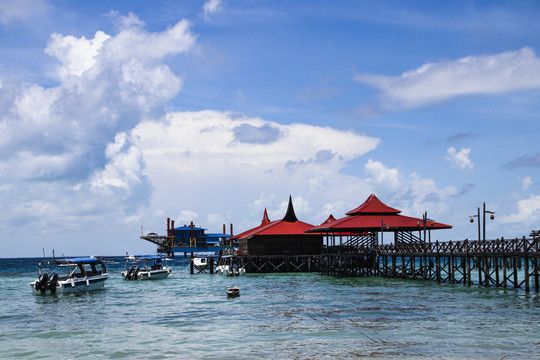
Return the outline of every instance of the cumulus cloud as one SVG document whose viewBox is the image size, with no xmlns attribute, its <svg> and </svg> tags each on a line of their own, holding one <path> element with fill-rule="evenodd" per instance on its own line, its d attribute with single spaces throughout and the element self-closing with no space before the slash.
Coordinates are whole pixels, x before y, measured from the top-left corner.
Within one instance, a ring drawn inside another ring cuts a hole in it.
<svg viewBox="0 0 540 360">
<path fill-rule="evenodd" d="M 505 216 L 499 218 L 499 221 L 506 224 L 509 223 L 517 223 L 529 225 L 537 227 L 538 223 L 540 220 L 540 195 L 531 195 L 529 198 L 520 200 L 517 203 L 517 213 L 512 214 Z"/>
<path fill-rule="evenodd" d="M 317 205 L 298 201 L 298 213 L 307 215 L 307 209 L 323 209 L 324 199 L 335 196 L 336 192 L 356 191 L 360 185 L 354 178 L 340 173 L 348 161 L 360 157 L 377 147 L 379 139 L 352 132 L 304 124 L 294 124 L 284 125 L 258 118 L 242 116 L 234 113 L 207 110 L 195 112 L 178 112 L 169 114 L 165 122 L 147 121 L 136 126 L 131 133 L 131 140 L 136 141 L 143 155 L 147 175 L 154 189 L 152 203 L 173 215 L 178 211 L 177 207 L 200 214 L 207 214 L 209 209 L 220 210 L 226 219 L 228 212 L 247 218 L 236 218 L 237 229 L 258 223 L 266 206 L 274 218 L 283 217 L 281 202 L 288 200 L 289 194 L 295 199 L 307 199 L 308 195 L 319 194 Z M 272 141 L 238 141 L 238 129 L 273 129 Z M 204 227 L 221 228 L 221 224 L 208 224 Z M 308 216 L 315 217 L 319 216 L 311 212 Z M 294 164 L 294 171 L 291 172 L 290 164 Z M 215 215 L 207 220 L 220 218 Z"/>
<path fill-rule="evenodd" d="M 61 79 L 65 79 L 71 75 L 80 76 L 86 71 L 94 66 L 96 62 L 96 57 L 100 54 L 100 50 L 104 42 L 110 38 L 110 36 L 101 31 L 97 31 L 93 39 L 86 39 L 83 35 L 80 39 L 73 36 L 65 36 L 56 33 L 51 36 L 51 40 L 45 50 L 47 54 L 56 58 L 61 63 L 58 67 L 57 74 Z"/>
<path fill-rule="evenodd" d="M 464 172 L 470 172 L 474 170 L 474 165 L 469 157 L 470 155 L 471 149 L 467 148 L 463 148 L 458 152 L 454 147 L 450 147 L 447 152 L 446 160 L 454 167 L 459 169 Z"/>
<path fill-rule="evenodd" d="M 44 52 L 59 62 L 51 75 L 57 83 L 47 87 L 10 80 L 3 81 L 0 91 L 0 190 L 5 200 L 16 205 L 0 211 L 0 215 L 4 220 L 3 232 L 15 231 L 21 224 L 33 226 L 36 234 L 67 234 L 71 228 L 65 221 L 78 226 L 76 231 L 90 230 L 97 223 L 127 226 L 138 217 L 138 209 L 147 205 L 152 193 L 152 185 L 148 180 L 144 158 L 136 139 L 130 138 L 130 130 L 145 118 L 162 116 L 165 104 L 179 93 L 182 87 L 182 79 L 172 72 L 165 62 L 172 56 L 190 51 L 195 44 L 196 37 L 191 31 L 189 22 L 183 19 L 160 32 L 149 32 L 135 15 L 117 18 L 118 32 L 111 35 L 98 30 L 93 37 L 52 34 Z"/>
<path fill-rule="evenodd" d="M 456 60 L 448 60 L 435 63 L 428 63 L 416 69 L 408 71 L 398 76 L 392 76 L 369 74 L 355 74 L 355 79 L 380 90 L 384 108 L 409 108 L 427 105 L 447 100 L 457 96 L 476 94 L 496 94 L 520 90 L 540 88 L 540 60 L 536 55 L 533 49 L 525 47 L 517 51 L 509 51 L 498 54 L 488 55 L 469 56 Z"/>
<path fill-rule="evenodd" d="M 404 174 L 399 168 L 389 168 L 380 162 L 369 159 L 364 166 L 366 175 L 365 181 L 378 195 L 383 202 L 398 204 L 400 209 L 406 214 L 417 216 L 429 208 L 435 213 L 441 213 L 446 207 L 447 199 L 456 195 L 458 190 L 455 187 L 449 186 L 445 188 L 439 188 L 432 179 L 423 178 L 416 173 Z"/>
</svg>

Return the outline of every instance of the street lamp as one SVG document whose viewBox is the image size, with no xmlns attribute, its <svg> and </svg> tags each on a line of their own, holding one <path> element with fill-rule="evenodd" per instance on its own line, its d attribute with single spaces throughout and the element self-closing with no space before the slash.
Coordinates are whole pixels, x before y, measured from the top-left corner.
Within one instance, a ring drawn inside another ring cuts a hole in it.
<svg viewBox="0 0 540 360">
<path fill-rule="evenodd" d="M 492 211 L 486 210 L 485 203 L 484 201 L 483 206 L 483 238 L 484 242 L 486 238 L 485 235 L 486 228 L 485 221 L 486 213 L 490 213 L 490 220 L 494 220 L 495 217 L 494 214 L 496 212 Z M 480 235 L 480 208 L 478 208 L 478 212 L 477 215 L 468 216 L 470 217 L 470 222 L 473 223 L 474 221 L 474 217 L 478 217 L 478 237 L 479 241 L 481 240 Z"/>
<path fill-rule="evenodd" d="M 432 227 L 434 224 L 434 220 L 427 218 L 427 210 L 423 215 L 422 221 L 423 225 L 424 235 L 424 243 L 426 239 L 427 222 L 429 222 L 429 225 Z M 430 232 L 429 233 L 429 243 L 431 243 L 431 239 Z M 420 227 L 420 222 L 417 222 L 417 226 Z"/>
<path fill-rule="evenodd" d="M 382 217 L 381 220 L 381 247 L 383 244 L 383 240 L 384 228 L 386 228 L 388 230 L 390 227 L 390 225 L 386 224 L 384 224 L 384 221 Z"/>
</svg>

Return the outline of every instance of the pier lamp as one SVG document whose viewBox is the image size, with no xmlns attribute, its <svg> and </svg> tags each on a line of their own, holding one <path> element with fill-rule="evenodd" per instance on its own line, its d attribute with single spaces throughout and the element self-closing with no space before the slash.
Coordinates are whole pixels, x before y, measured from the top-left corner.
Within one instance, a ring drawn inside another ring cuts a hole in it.
<svg viewBox="0 0 540 360">
<path fill-rule="evenodd" d="M 382 218 L 381 221 L 381 246 L 383 246 L 383 238 L 384 230 L 386 227 L 387 231 L 390 227 L 390 225 L 386 224 L 384 224 L 384 220 Z"/>
<path fill-rule="evenodd" d="M 426 231 L 429 231 L 429 242 L 431 243 L 430 229 L 427 228 L 428 226 L 433 227 L 434 225 L 434 220 L 428 218 L 427 215 L 427 210 L 423 215 L 423 216 L 422 220 L 417 222 L 417 227 L 420 228 L 421 224 L 424 232 L 424 243 L 425 241 L 427 236 L 426 235 Z"/>
<path fill-rule="evenodd" d="M 490 219 L 494 221 L 495 215 L 494 217 L 495 212 L 493 211 L 486 210 L 485 205 L 485 201 L 483 204 L 483 218 L 482 216 L 483 222 L 483 235 L 482 239 L 485 241 L 486 237 L 485 236 L 486 227 L 485 223 L 486 217 L 486 213 L 490 213 Z M 480 213 L 480 209 L 478 206 L 478 210 L 477 215 L 468 216 L 470 217 L 470 222 L 472 223 L 474 222 L 474 218 L 477 217 L 478 219 L 478 238 L 479 242 L 481 240 L 480 236 L 481 228 Z"/>
<path fill-rule="evenodd" d="M 495 219 L 494 214 L 495 212 L 487 210 L 486 211 L 485 203 L 484 201 L 483 206 L 483 239 L 485 242 L 486 238 L 485 233 L 486 229 L 486 225 L 485 220 L 486 213 L 489 213 L 490 215 L 490 219 L 493 220 Z"/>
</svg>

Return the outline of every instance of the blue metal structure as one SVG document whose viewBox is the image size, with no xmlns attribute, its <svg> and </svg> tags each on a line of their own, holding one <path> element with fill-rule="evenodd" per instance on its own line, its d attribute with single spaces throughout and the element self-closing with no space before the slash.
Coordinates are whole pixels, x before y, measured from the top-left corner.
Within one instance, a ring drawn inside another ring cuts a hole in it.
<svg viewBox="0 0 540 360">
<path fill-rule="evenodd" d="M 141 235 L 140 238 L 158 245 L 158 253 L 165 253 L 174 256 L 175 252 L 193 253 L 206 252 L 218 252 L 227 249 L 233 248 L 235 244 L 231 243 L 231 235 L 223 233 L 212 233 L 206 234 L 204 228 L 191 225 L 189 226 L 186 225 L 179 227 L 168 228 L 168 234 L 164 236 L 153 233 L 145 235 Z"/>
</svg>

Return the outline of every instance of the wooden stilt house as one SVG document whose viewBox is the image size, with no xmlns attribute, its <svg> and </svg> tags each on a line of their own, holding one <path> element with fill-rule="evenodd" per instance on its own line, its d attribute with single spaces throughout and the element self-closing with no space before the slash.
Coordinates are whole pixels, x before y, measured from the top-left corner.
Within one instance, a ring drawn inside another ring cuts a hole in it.
<svg viewBox="0 0 540 360">
<path fill-rule="evenodd" d="M 290 197 L 286 215 L 280 220 L 270 221 L 266 209 L 265 210 L 261 225 L 237 235 L 231 239 L 239 241 L 239 255 L 248 256 L 281 255 L 321 255 L 323 238 L 321 234 L 309 234 L 305 232 L 315 226 L 298 220 L 295 214 L 292 202 L 292 198 Z"/>
</svg>

